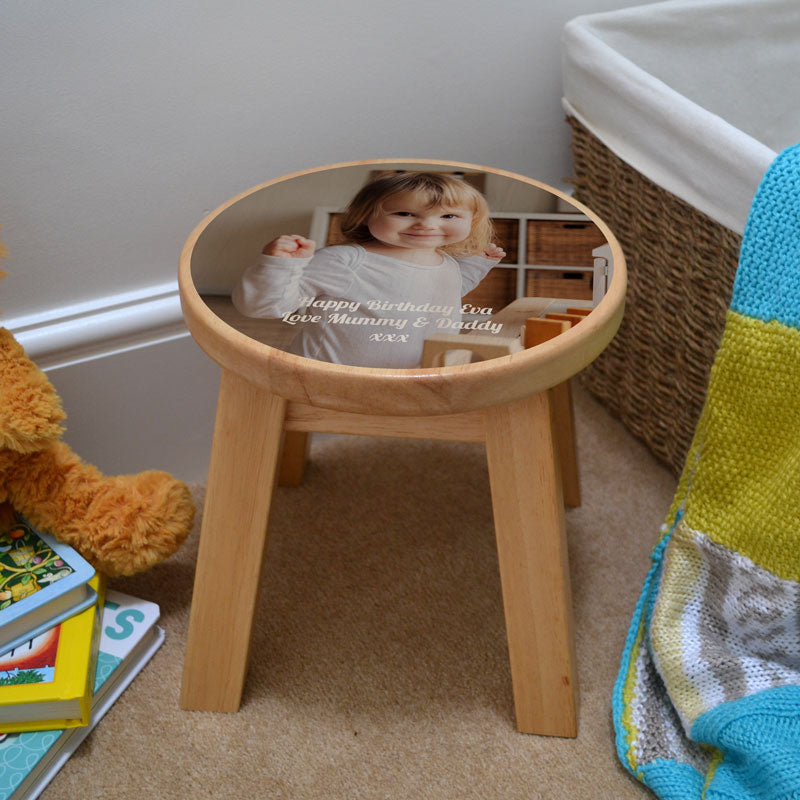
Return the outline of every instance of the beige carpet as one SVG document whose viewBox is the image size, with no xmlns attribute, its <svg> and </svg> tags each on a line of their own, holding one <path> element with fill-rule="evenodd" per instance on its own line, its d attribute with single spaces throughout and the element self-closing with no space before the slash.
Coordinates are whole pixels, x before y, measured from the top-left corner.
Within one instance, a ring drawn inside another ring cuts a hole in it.
<svg viewBox="0 0 800 800">
<path fill-rule="evenodd" d="M 278 489 L 250 673 L 241 712 L 230 715 L 180 711 L 178 700 L 197 534 L 175 558 L 144 575 L 111 583 L 116 588 L 160 603 L 167 635 L 165 645 L 53 781 L 43 797 L 56 798 L 378 798 L 576 798 L 620 800 L 650 796 L 617 764 L 610 719 L 610 695 L 629 619 L 648 565 L 648 555 L 671 499 L 675 479 L 590 397 L 578 389 L 575 394 L 584 503 L 567 513 L 577 630 L 581 701 L 579 738 L 570 740 L 521 735 L 515 731 L 485 457 L 481 445 L 356 438 L 323 438 L 315 442 L 309 475 L 302 489 Z"/>
</svg>

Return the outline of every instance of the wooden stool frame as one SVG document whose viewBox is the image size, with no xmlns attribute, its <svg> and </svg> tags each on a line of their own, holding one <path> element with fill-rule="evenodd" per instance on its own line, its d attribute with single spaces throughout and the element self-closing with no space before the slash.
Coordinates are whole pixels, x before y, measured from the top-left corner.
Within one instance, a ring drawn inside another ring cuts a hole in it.
<svg viewBox="0 0 800 800">
<path fill-rule="evenodd" d="M 464 163 L 413 159 L 416 163 L 487 172 L 524 182 L 565 199 L 601 228 L 614 254 L 614 278 L 605 298 L 579 324 L 530 349 L 468 365 L 398 370 L 339 365 L 299 357 L 260 343 L 226 324 L 207 307 L 192 282 L 191 261 L 199 238 L 209 224 L 238 201 L 281 181 L 318 171 L 367 164 L 394 164 L 402 160 L 384 159 L 332 165 L 289 175 L 254 187 L 222 205 L 200 223 L 184 245 L 179 268 L 180 297 L 187 326 L 200 347 L 223 368 L 219 396 L 183 674 L 181 707 L 194 710 L 237 711 L 245 680 L 271 501 L 279 469 L 286 484 L 300 479 L 308 432 L 324 432 L 486 442 L 517 727 L 521 732 L 570 737 L 577 735 L 577 687 L 572 614 L 561 478 L 551 410 L 551 387 L 558 387 L 597 357 L 615 334 L 623 314 L 626 280 L 623 254 L 611 231 L 592 211 L 545 184 L 515 174 Z M 222 601 L 212 587 L 226 586 Z"/>
</svg>

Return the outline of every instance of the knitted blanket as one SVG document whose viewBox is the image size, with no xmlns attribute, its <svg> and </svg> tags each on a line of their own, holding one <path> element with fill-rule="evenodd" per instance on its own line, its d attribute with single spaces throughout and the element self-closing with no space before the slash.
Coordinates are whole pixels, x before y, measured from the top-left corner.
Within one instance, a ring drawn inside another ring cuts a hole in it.
<svg viewBox="0 0 800 800">
<path fill-rule="evenodd" d="M 744 235 L 731 305 L 711 374 L 707 397 L 689 454 L 631 624 L 614 693 L 613 712 L 619 758 L 632 774 L 664 800 L 800 799 L 800 145 L 784 149 L 767 171 L 755 196 Z"/>
</svg>

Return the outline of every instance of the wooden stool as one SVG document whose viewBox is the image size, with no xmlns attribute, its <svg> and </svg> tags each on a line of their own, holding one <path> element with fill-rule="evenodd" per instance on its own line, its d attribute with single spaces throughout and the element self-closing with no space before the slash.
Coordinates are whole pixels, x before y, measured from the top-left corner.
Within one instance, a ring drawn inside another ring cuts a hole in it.
<svg viewBox="0 0 800 800">
<path fill-rule="evenodd" d="M 400 370 L 342 366 L 295 356 L 260 343 L 228 326 L 205 305 L 192 282 L 191 263 L 198 240 L 215 217 L 248 195 L 276 182 L 272 181 L 239 196 L 205 218 L 187 241 L 180 261 L 179 280 L 183 312 L 190 331 L 203 350 L 223 368 L 196 572 L 181 695 L 183 709 L 237 711 L 245 679 L 273 489 L 285 449 L 283 468 L 288 483 L 301 472 L 308 432 L 322 432 L 486 442 L 517 725 L 521 732 L 562 736 L 577 735 L 577 694 L 571 602 L 562 491 L 548 389 L 563 384 L 598 355 L 613 337 L 623 316 L 625 273 L 623 254 L 610 231 L 590 210 L 571 201 L 601 228 L 614 252 L 614 281 L 602 302 L 577 325 L 538 345 L 489 360 L 454 366 Z M 514 176 L 566 199 L 564 195 L 533 180 Z M 224 585 L 224 598 L 215 590 Z"/>
</svg>

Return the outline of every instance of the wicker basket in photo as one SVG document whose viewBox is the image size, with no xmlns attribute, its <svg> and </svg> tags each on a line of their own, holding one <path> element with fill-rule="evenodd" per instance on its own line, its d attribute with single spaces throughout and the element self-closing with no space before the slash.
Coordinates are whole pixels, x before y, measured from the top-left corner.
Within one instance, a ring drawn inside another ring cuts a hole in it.
<svg viewBox="0 0 800 800">
<path fill-rule="evenodd" d="M 605 244 L 605 239 L 601 231 L 590 221 L 561 220 L 529 220 L 527 224 L 527 264 L 549 264 L 563 266 L 593 266 L 593 249 Z"/>
<path fill-rule="evenodd" d="M 593 271 L 565 271 L 538 269 L 526 270 L 526 280 L 525 284 L 527 296 L 579 300 L 592 300 L 593 296 Z"/>
<path fill-rule="evenodd" d="M 711 366 L 722 333 L 737 264 L 741 237 L 655 184 L 617 157 L 575 119 L 570 118 L 574 164 L 574 196 L 606 221 L 622 245 L 628 269 L 628 285 L 625 316 L 616 337 L 602 354 L 581 373 L 583 383 L 595 396 L 677 474 L 683 465 L 704 401 Z"/>
</svg>

